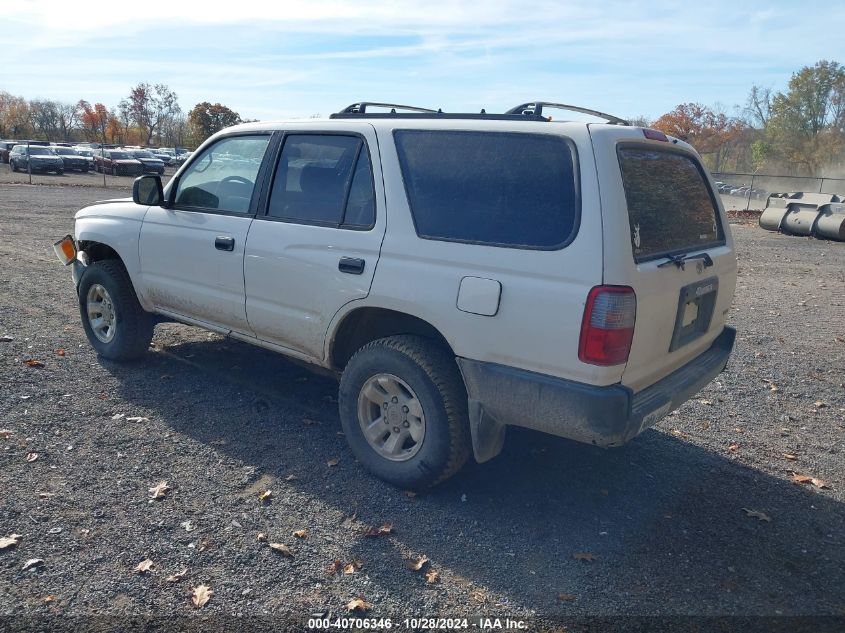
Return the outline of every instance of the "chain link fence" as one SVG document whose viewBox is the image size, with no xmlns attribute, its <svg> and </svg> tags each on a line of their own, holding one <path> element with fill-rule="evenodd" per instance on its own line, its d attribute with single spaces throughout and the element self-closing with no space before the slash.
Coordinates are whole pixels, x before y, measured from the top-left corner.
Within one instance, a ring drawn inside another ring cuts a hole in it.
<svg viewBox="0 0 845 633">
<path fill-rule="evenodd" d="M 797 191 L 845 195 L 845 179 L 824 177 L 806 177 L 783 175 L 712 172 L 713 178 L 717 183 L 726 210 L 737 211 L 762 210 L 765 206 L 767 196 L 771 193 L 793 192 Z"/>
</svg>

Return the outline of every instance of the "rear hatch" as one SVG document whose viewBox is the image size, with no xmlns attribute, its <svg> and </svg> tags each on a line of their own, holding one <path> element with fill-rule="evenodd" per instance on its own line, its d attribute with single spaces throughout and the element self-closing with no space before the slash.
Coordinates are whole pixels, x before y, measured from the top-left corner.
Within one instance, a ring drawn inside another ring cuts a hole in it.
<svg viewBox="0 0 845 633">
<path fill-rule="evenodd" d="M 604 241 L 604 284 L 632 287 L 636 295 L 636 320 L 631 350 L 622 377 L 622 383 L 637 391 L 649 386 L 690 361 L 707 349 L 723 329 L 736 285 L 736 260 L 729 228 L 719 197 L 714 191 L 711 179 L 694 150 L 687 144 L 641 128 L 590 124 L 590 130 L 600 182 Z"/>
</svg>

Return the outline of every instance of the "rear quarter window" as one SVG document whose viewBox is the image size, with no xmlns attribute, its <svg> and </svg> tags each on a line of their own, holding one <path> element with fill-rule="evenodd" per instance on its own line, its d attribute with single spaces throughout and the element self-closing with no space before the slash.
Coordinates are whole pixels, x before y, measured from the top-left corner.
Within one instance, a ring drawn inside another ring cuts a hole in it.
<svg viewBox="0 0 845 633">
<path fill-rule="evenodd" d="M 690 155 L 677 151 L 621 146 L 617 151 L 628 210 L 632 248 L 635 260 L 639 262 L 669 254 L 686 252 L 724 243 L 724 235 L 714 199 L 707 184 L 700 164 Z"/>
<path fill-rule="evenodd" d="M 570 141 L 555 135 L 436 130 L 396 130 L 394 134 L 406 191 L 417 233 L 421 238 L 480 244 L 503 247 L 552 250 L 563 247 L 573 239 L 578 227 L 580 208 L 576 149 Z"/>
</svg>

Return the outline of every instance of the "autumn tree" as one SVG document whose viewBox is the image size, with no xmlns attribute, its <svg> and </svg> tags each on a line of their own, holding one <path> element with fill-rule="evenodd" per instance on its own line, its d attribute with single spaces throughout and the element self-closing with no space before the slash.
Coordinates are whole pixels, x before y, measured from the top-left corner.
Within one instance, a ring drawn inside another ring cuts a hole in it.
<svg viewBox="0 0 845 633">
<path fill-rule="evenodd" d="M 702 156 L 710 158 L 711 167 L 715 172 L 720 170 L 735 141 L 739 138 L 743 129 L 743 124 L 736 119 L 728 116 L 724 113 L 698 103 L 686 103 L 679 105 L 670 112 L 663 115 L 652 124 L 653 127 L 693 145 Z"/>
<path fill-rule="evenodd" d="M 121 102 L 118 111 L 125 111 L 133 123 L 137 125 L 146 140 L 145 144 L 150 145 L 154 136 L 159 135 L 162 127 L 167 121 L 181 112 L 176 93 L 164 84 L 156 84 L 140 83 L 131 89 L 129 97 Z"/>
<path fill-rule="evenodd" d="M 4 91 L 0 91 L 0 138 L 21 138 L 30 135 L 30 125 L 29 106 L 26 100 L 22 97 L 16 96 Z"/>
<path fill-rule="evenodd" d="M 845 148 L 845 68 L 837 62 L 822 60 L 812 66 L 804 67 L 792 75 L 786 92 L 774 95 L 771 106 L 771 116 L 767 130 L 767 138 L 779 158 L 798 167 L 809 175 L 820 174 L 825 165 L 841 155 Z"/>
<path fill-rule="evenodd" d="M 101 103 L 97 103 L 92 106 L 85 100 L 80 100 L 77 104 L 81 112 L 81 117 L 83 129 L 86 136 L 90 141 L 98 141 L 102 143 L 107 142 L 107 132 L 109 124 L 109 112 L 105 105 Z"/>
<path fill-rule="evenodd" d="M 226 106 L 219 103 L 202 102 L 195 105 L 188 114 L 188 123 L 194 138 L 198 144 L 220 130 L 242 122 L 240 115 Z"/>
</svg>

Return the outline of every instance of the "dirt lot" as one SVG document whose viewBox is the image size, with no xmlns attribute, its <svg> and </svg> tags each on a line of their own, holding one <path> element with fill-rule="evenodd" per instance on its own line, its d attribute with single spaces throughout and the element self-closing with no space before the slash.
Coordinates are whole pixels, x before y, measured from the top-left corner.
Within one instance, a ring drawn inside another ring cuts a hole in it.
<svg viewBox="0 0 845 633">
<path fill-rule="evenodd" d="M 740 332 L 730 367 L 695 400 L 623 448 L 608 451 L 511 428 L 503 455 L 484 465 L 470 465 L 455 478 L 428 494 L 410 497 L 372 478 L 352 458 L 340 433 L 333 380 L 313 375 L 277 355 L 181 325 L 159 325 L 149 357 L 131 365 L 99 360 L 83 336 L 70 275 L 51 254 L 51 242 L 72 230 L 72 213 L 89 201 L 128 194 L 128 190 L 0 184 L 0 335 L 12 338 L 0 347 L 0 500 L 0 537 L 21 534 L 20 544 L 0 550 L 0 630 L 40 627 L 47 616 L 261 616 L 250 623 L 282 632 L 315 611 L 343 615 L 350 600 L 361 597 L 373 605 L 370 616 L 490 616 L 535 617 L 721 615 L 845 615 L 845 244 L 768 234 L 753 225 L 734 225 L 741 274 L 731 322 Z M 210 585 L 214 595 L 199 612 L 190 605 L 191 586 Z M 788 630 L 822 629 L 833 621 L 788 620 Z M 257 541 L 258 533 L 291 547 L 292 559 Z M 405 568 L 406 559 L 425 555 L 431 561 L 418 573 Z M 163 499 L 152 501 L 149 489 L 166 480 L 170 489 Z M 389 535 L 366 537 L 366 529 L 388 523 L 395 527 Z M 326 572 L 336 560 L 353 565 L 350 574 Z M 817 478 L 816 484 L 792 482 L 792 472 Z M 154 561 L 150 573 L 134 571 L 145 558 Z M 426 582 L 428 568 L 440 573 L 435 583 Z M 24 364 L 27 359 L 42 361 L 43 369 Z M 44 562 L 22 571 L 29 558 Z M 179 582 L 165 580 L 187 568 Z"/>
</svg>

